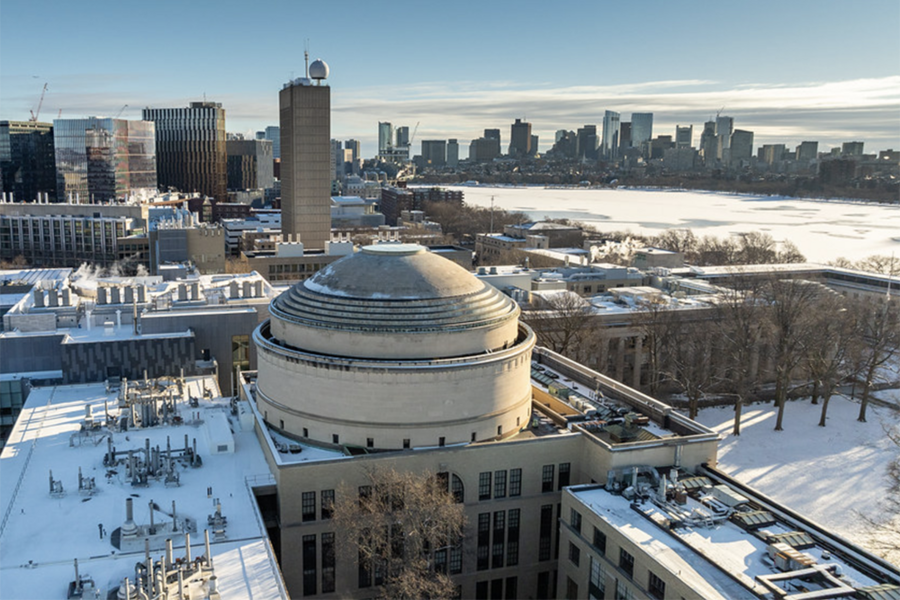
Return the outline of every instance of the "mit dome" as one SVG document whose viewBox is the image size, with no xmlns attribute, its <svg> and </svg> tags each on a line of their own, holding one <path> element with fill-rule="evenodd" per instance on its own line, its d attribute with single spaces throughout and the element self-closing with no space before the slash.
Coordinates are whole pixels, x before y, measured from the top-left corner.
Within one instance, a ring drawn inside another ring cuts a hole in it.
<svg viewBox="0 0 900 600">
<path fill-rule="evenodd" d="M 519 310 L 514 302 L 457 265 L 416 245 L 371 245 L 330 265 L 308 280 L 296 285 L 271 302 L 269 319 L 255 331 L 259 365 L 258 400 L 268 422 L 277 423 L 285 434 L 323 444 L 353 445 L 381 449 L 449 444 L 504 437 L 517 431 L 531 416 L 530 358 L 535 341 L 534 333 L 518 320 Z"/>
</svg>

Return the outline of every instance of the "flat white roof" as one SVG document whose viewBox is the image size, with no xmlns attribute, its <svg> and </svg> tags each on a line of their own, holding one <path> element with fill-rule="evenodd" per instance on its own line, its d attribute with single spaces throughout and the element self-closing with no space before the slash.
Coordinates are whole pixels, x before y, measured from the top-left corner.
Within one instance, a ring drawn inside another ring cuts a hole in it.
<svg viewBox="0 0 900 600">
<path fill-rule="evenodd" d="M 191 535 L 192 555 L 204 555 L 203 533 L 208 516 L 215 512 L 214 500 L 218 498 L 227 519 L 226 539 L 210 542 L 220 595 L 224 599 L 287 598 L 286 593 L 251 488 L 257 485 L 275 484 L 253 430 L 242 431 L 238 421 L 230 416 L 228 398 L 202 399 L 204 388 L 217 390 L 214 377 L 187 379 L 190 394 L 199 399 L 199 408 L 178 403 L 185 424 L 111 432 L 105 428 L 86 438 L 77 436 L 85 415 L 85 406 L 90 406 L 95 420 L 103 420 L 105 401 L 112 413 L 118 413 L 116 394 L 107 394 L 104 383 L 34 388 L 0 457 L 3 484 L 0 488 L 0 598 L 65 598 L 67 584 L 74 579 L 73 559 L 78 558 L 80 574 L 89 574 L 104 596 L 127 576 L 133 580 L 135 563 L 143 560 L 144 552 L 118 551 L 110 542 L 110 534 L 125 521 L 125 498 L 133 498 L 135 523 L 148 525 L 151 500 L 167 511 L 175 500 L 177 514 L 197 521 L 197 532 Z M 203 464 L 199 468 L 179 467 L 180 485 L 173 488 L 151 478 L 148 487 L 132 487 L 122 466 L 105 467 L 103 461 L 110 436 L 118 453 L 144 449 L 145 439 L 165 450 L 168 437 L 173 448 L 183 448 L 185 435 L 196 442 Z M 201 422 L 212 417 L 229 421 L 234 432 L 235 454 L 210 455 L 206 450 Z M 78 489 L 78 467 L 85 477 L 94 477 L 98 493 L 83 496 Z M 63 482 L 65 495 L 51 498 L 49 484 L 50 470 L 54 479 Z M 184 555 L 184 536 L 174 535 L 175 557 Z M 167 519 L 157 512 L 157 525 Z M 158 559 L 162 552 L 153 550 L 150 554 Z M 100 524 L 107 533 L 101 540 Z"/>
</svg>

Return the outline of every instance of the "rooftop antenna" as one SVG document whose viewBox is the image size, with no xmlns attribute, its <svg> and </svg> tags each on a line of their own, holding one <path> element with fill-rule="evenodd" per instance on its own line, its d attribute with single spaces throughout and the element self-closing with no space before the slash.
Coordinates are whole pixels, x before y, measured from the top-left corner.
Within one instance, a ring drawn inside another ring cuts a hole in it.
<svg viewBox="0 0 900 600">
<path fill-rule="evenodd" d="M 309 44 L 308 38 L 305 42 L 304 52 L 305 72 L 305 78 L 309 80 L 309 54 L 308 50 Z"/>
</svg>

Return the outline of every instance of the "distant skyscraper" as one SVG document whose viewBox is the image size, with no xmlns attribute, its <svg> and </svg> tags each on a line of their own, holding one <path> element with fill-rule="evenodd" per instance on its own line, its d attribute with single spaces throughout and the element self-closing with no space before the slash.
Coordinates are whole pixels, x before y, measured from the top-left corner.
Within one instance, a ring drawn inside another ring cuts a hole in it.
<svg viewBox="0 0 900 600">
<path fill-rule="evenodd" d="M 457 139 L 449 139 L 447 145 L 447 166 L 454 168 L 458 166 L 459 158 L 459 145 Z"/>
<path fill-rule="evenodd" d="M 155 154 L 155 123 L 144 121 L 129 121 L 121 119 L 89 117 L 85 119 L 56 119 L 53 128 L 57 178 L 57 192 L 60 199 L 77 198 L 83 203 L 94 202 L 105 202 L 123 198 L 133 193 L 142 191 L 155 192 L 157 188 L 157 166 Z"/>
<path fill-rule="evenodd" d="M 730 148 L 730 141 L 733 130 L 733 118 L 726 116 L 716 116 L 716 134 L 720 141 L 719 146 L 720 153 L 724 150 Z"/>
<path fill-rule="evenodd" d="M 681 126 L 676 126 L 676 134 L 675 138 L 676 148 L 688 148 L 692 147 L 692 133 L 693 125 L 683 127 Z"/>
<path fill-rule="evenodd" d="M 446 140 L 423 140 L 421 143 L 421 154 L 425 164 L 433 167 L 444 166 L 446 163 Z"/>
<path fill-rule="evenodd" d="M 799 161 L 805 161 L 816 160 L 818 153 L 818 141 L 803 141 L 796 149 L 796 159 Z"/>
<path fill-rule="evenodd" d="M 632 147 L 632 126 L 631 122 L 620 122 L 620 128 L 619 145 L 621 150 L 627 149 Z"/>
<path fill-rule="evenodd" d="M 349 168 L 349 172 L 355 175 L 359 174 L 362 162 L 361 151 L 361 145 L 360 141 L 353 139 L 349 139 L 344 142 L 344 149 L 345 163 L 349 160 L 351 164 Z M 345 171 L 347 171 L 346 163 L 345 165 Z M 347 154 L 348 150 L 350 154 Z"/>
<path fill-rule="evenodd" d="M 282 162 L 281 172 L 282 212 L 282 232 L 288 235 L 299 235 L 305 250 L 323 250 L 330 239 L 331 215 L 331 179 L 332 173 L 330 145 L 330 86 L 321 84 L 328 74 L 328 66 L 318 59 L 310 65 L 309 72 L 316 84 L 306 78 L 299 78 L 286 84 L 279 94 Z"/>
<path fill-rule="evenodd" d="M 187 108 L 143 108 L 143 120 L 154 122 L 156 126 L 156 149 L 158 180 L 161 187 L 173 187 L 183 192 L 197 192 L 224 202 L 227 198 L 227 162 L 225 120 L 225 112 L 220 103 L 208 102 L 194 102 Z"/>
<path fill-rule="evenodd" d="M 332 167 L 332 180 L 338 180 L 345 174 L 344 165 L 344 154 L 341 142 L 338 140 L 331 139 L 330 142 L 330 155 Z"/>
<path fill-rule="evenodd" d="M 273 145 L 273 159 L 280 159 L 281 157 L 280 147 L 281 147 L 280 127 L 274 126 L 267 126 L 265 132 L 265 139 L 272 141 Z"/>
<path fill-rule="evenodd" d="M 255 135 L 255 139 L 258 140 L 265 140 L 265 131 L 257 131 Z"/>
<path fill-rule="evenodd" d="M 714 165 L 720 156 L 719 149 L 719 140 L 716 134 L 716 125 L 715 121 L 709 121 L 704 124 L 704 128 L 700 140 L 700 150 L 704 163 L 708 166 Z"/>
<path fill-rule="evenodd" d="M 392 146 L 392 126 L 390 122 L 378 122 L 378 154 L 381 156 L 385 155 Z"/>
<path fill-rule="evenodd" d="M 531 143 L 530 154 L 533 156 L 538 154 L 539 142 L 539 135 L 531 135 Z"/>
<path fill-rule="evenodd" d="M 783 160 L 786 148 L 784 144 L 765 144 L 759 150 L 759 158 L 768 165 L 772 165 Z"/>
<path fill-rule="evenodd" d="M 653 113 L 633 113 L 631 123 L 631 145 L 636 148 L 640 148 L 642 144 L 651 140 L 652 136 Z"/>
<path fill-rule="evenodd" d="M 396 128 L 396 147 L 404 147 L 409 145 L 409 126 L 401 126 Z"/>
<path fill-rule="evenodd" d="M 555 132 L 554 143 L 558 142 L 562 139 L 566 137 L 569 132 L 568 131 L 564 129 L 560 129 Z"/>
<path fill-rule="evenodd" d="M 517 118 L 511 126 L 511 132 L 509 150 L 510 157 L 518 157 L 529 156 L 531 153 L 531 123 L 525 122 Z"/>
<path fill-rule="evenodd" d="M 601 148 L 601 156 L 606 160 L 613 161 L 618 158 L 620 129 L 620 117 L 619 113 L 607 110 L 604 114 Z"/>
<path fill-rule="evenodd" d="M 488 140 L 493 140 L 492 151 L 495 152 L 494 157 L 500 156 L 501 152 L 501 134 L 500 129 L 484 129 L 484 138 Z"/>
<path fill-rule="evenodd" d="M 596 125 L 585 125 L 577 130 L 576 145 L 576 157 L 592 160 L 596 160 L 599 144 Z"/>
<path fill-rule="evenodd" d="M 744 130 L 737 129 L 732 132 L 730 148 L 730 164 L 734 165 L 737 161 L 744 160 L 750 160 L 753 154 L 753 132 Z"/>
<path fill-rule="evenodd" d="M 492 138 L 483 137 L 472 140 L 469 146 L 469 150 L 468 159 L 475 162 L 485 162 L 493 160 L 499 156 L 499 140 Z"/>
<path fill-rule="evenodd" d="M 842 145 L 842 149 L 841 154 L 848 156 L 861 156 L 864 151 L 864 142 L 844 142 Z"/>
<path fill-rule="evenodd" d="M 230 140 L 226 142 L 227 160 L 228 188 L 232 190 L 265 189 L 273 187 L 274 183 L 272 148 L 272 141 L 257 139 L 255 140 Z"/>
<path fill-rule="evenodd" d="M 52 202 L 57 199 L 57 182 L 56 178 L 53 127 L 50 123 L 36 122 L 0 121 L 0 187 L 0 191 L 13 196 L 16 201 L 35 201 L 39 194 L 46 195 Z"/>
</svg>

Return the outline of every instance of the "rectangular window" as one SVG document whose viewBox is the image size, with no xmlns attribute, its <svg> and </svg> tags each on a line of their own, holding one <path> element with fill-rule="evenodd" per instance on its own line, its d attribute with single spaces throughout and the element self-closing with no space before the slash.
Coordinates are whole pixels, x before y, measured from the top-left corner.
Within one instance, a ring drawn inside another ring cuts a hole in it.
<svg viewBox="0 0 900 600">
<path fill-rule="evenodd" d="M 509 493 L 510 497 L 516 497 L 521 495 L 522 468 L 510 469 L 509 486 Z"/>
<path fill-rule="evenodd" d="M 565 598 L 568 600 L 578 600 L 578 587 L 576 583 L 571 578 L 567 577 L 566 593 Z"/>
<path fill-rule="evenodd" d="M 494 498 L 502 498 L 506 497 L 506 485 L 507 473 L 503 470 L 495 471 L 494 476 Z"/>
<path fill-rule="evenodd" d="M 573 529 L 579 534 L 581 533 L 582 521 L 582 515 L 573 508 L 570 508 L 570 524 Z"/>
<path fill-rule="evenodd" d="M 652 572 L 649 572 L 648 583 L 648 591 L 650 595 L 658 600 L 665 600 L 665 591 L 666 587 L 665 582 Z"/>
<path fill-rule="evenodd" d="M 317 593 L 316 540 L 316 535 L 304 535 L 302 538 L 302 558 L 303 580 L 303 596 L 315 595 Z"/>
<path fill-rule="evenodd" d="M 580 548 L 576 545 L 570 541 L 569 545 L 568 558 L 574 565 L 579 566 L 580 562 Z"/>
<path fill-rule="evenodd" d="M 329 593 L 335 591 L 335 534 L 332 532 L 322 534 L 321 542 L 322 546 L 322 593 Z"/>
<path fill-rule="evenodd" d="M 562 490 L 565 486 L 566 488 L 570 483 L 570 463 L 561 463 L 559 466 L 558 490 Z"/>
<path fill-rule="evenodd" d="M 478 515 L 477 538 L 476 565 L 476 570 L 484 570 L 489 568 L 490 531 L 490 525 L 491 513 L 482 513 Z"/>
<path fill-rule="evenodd" d="M 633 577 L 634 565 L 634 557 L 624 549 L 620 549 L 619 567 L 627 574 L 631 577 Z"/>
<path fill-rule="evenodd" d="M 553 485 L 555 465 L 544 465 L 542 471 L 542 493 L 551 492 L 553 491 Z"/>
<path fill-rule="evenodd" d="M 303 522 L 314 521 L 316 518 L 316 492 L 303 492 L 301 498 L 301 508 L 302 520 Z"/>
<path fill-rule="evenodd" d="M 602 532 L 594 526 L 593 531 L 593 545 L 596 550 L 603 556 L 606 552 L 606 534 Z"/>
<path fill-rule="evenodd" d="M 449 566 L 449 571 L 451 575 L 462 573 L 462 544 L 461 542 L 450 549 Z"/>
<path fill-rule="evenodd" d="M 606 576 L 604 571 L 600 562 L 592 558 L 591 556 L 590 563 L 589 597 L 590 598 L 596 598 L 602 600 L 605 596 L 605 582 Z"/>
<path fill-rule="evenodd" d="M 491 497 L 491 472 L 482 472 L 479 476 L 479 500 L 489 500 Z"/>
<path fill-rule="evenodd" d="M 549 588 L 550 582 L 550 571 L 538 572 L 537 583 L 536 598 L 539 600 L 547 600 L 550 596 Z"/>
<path fill-rule="evenodd" d="M 491 581 L 490 600 L 503 600 L 503 579 L 495 579 Z"/>
<path fill-rule="evenodd" d="M 506 562 L 507 566 L 514 566 L 518 564 L 519 544 L 520 509 L 511 509 L 508 511 L 507 536 L 507 558 Z"/>
<path fill-rule="evenodd" d="M 626 583 L 622 581 L 617 579 L 616 582 L 616 589 L 615 600 L 633 600 L 633 593 Z"/>
<path fill-rule="evenodd" d="M 334 489 L 324 490 L 321 493 L 321 519 L 326 520 L 332 518 L 334 503 Z"/>
<path fill-rule="evenodd" d="M 496 511 L 493 515 L 493 539 L 491 568 L 502 568 L 504 561 L 505 511 Z"/>
<path fill-rule="evenodd" d="M 476 600 L 488 600 L 489 582 L 487 581 L 481 581 L 476 583 L 476 591 L 475 596 Z"/>
<path fill-rule="evenodd" d="M 553 505 L 542 505 L 541 510 L 539 540 L 539 553 L 538 560 L 543 561 L 550 560 L 551 554 L 551 549 L 553 514 Z"/>
<path fill-rule="evenodd" d="M 361 549 L 358 554 L 358 588 L 364 588 L 371 587 L 372 583 L 372 575 L 370 566 L 367 562 Z"/>
<path fill-rule="evenodd" d="M 517 577 L 506 577 L 506 583 L 505 598 L 508 600 L 515 600 L 518 598 L 517 589 Z"/>
<path fill-rule="evenodd" d="M 506 531 L 506 513 L 499 509 L 494 515 L 494 532 L 493 534 L 494 542 L 491 548 L 491 569 L 497 569 L 503 567 L 504 534 Z"/>
</svg>

